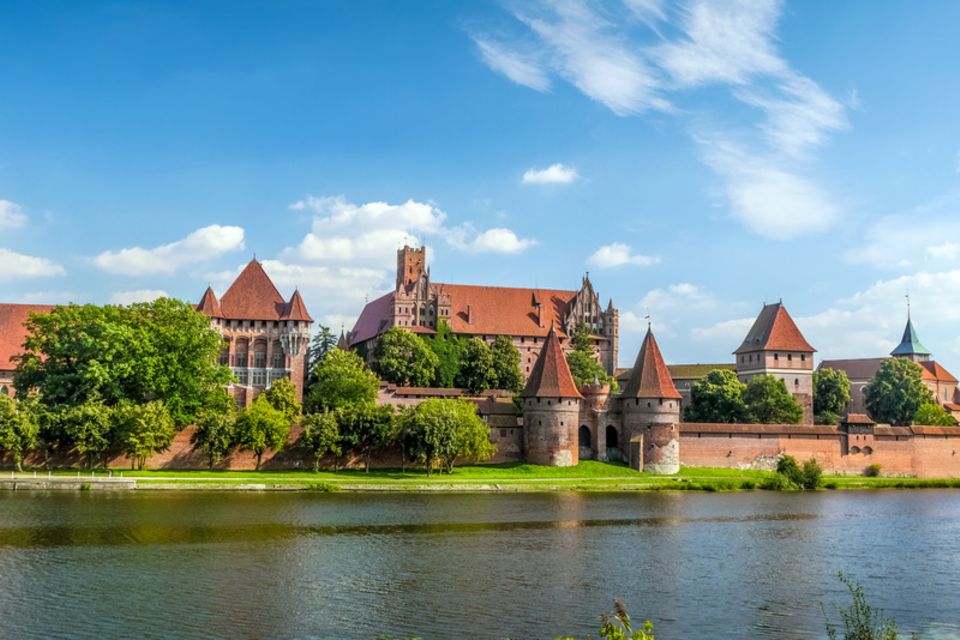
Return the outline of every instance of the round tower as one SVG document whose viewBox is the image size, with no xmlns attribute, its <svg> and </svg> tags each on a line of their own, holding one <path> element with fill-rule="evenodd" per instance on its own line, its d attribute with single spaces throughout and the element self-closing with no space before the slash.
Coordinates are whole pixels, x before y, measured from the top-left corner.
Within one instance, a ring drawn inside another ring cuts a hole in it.
<svg viewBox="0 0 960 640">
<path fill-rule="evenodd" d="M 651 330 L 648 328 L 634 367 L 621 396 L 624 438 L 630 448 L 630 465 L 647 472 L 662 474 L 678 473 L 680 466 L 679 425 L 681 396 L 674 385 Z"/>
<path fill-rule="evenodd" d="M 579 463 L 578 431 L 581 397 L 575 385 L 554 328 L 552 325 L 523 392 L 523 423 L 526 461 L 533 464 L 556 466 L 573 466 Z"/>
</svg>

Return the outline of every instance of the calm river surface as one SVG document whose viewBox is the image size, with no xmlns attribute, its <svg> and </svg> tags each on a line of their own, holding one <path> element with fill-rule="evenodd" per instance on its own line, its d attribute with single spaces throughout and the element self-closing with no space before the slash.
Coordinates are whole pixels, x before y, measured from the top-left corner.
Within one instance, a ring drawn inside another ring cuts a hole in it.
<svg viewBox="0 0 960 640">
<path fill-rule="evenodd" d="M 828 492 L 813 494 L 631 494 L 409 495 L 206 493 L 0 493 L 0 637 L 351 638 L 371 639 L 381 633 L 439 638 L 550 638 L 559 633 L 595 633 L 598 617 L 618 595 L 636 618 L 651 617 L 659 640 L 702 638 L 823 638 L 821 603 L 848 602 L 834 574 L 841 569 L 865 584 L 870 602 L 883 607 L 905 628 L 929 638 L 960 638 L 960 491 L 930 491 Z"/>
</svg>

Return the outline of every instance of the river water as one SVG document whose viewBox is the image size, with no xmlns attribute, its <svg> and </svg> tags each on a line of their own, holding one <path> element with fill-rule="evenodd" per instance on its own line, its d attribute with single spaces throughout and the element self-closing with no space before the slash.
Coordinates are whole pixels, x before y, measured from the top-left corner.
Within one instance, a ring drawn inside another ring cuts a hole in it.
<svg viewBox="0 0 960 640">
<path fill-rule="evenodd" d="M 960 491 L 930 491 L 698 494 L 531 494 L 405 495 L 249 493 L 133 492 L 120 494 L 0 492 L 0 638 L 138 637 L 203 638 L 373 638 L 380 634 L 433 638 L 550 638 L 562 633 L 584 636 L 596 632 L 598 616 L 619 596 L 635 618 L 653 619 L 659 640 L 702 638 L 819 638 L 825 636 L 821 605 L 848 601 L 835 575 L 840 569 L 864 584 L 871 604 L 881 606 L 905 628 L 928 638 L 960 638 Z"/>
</svg>

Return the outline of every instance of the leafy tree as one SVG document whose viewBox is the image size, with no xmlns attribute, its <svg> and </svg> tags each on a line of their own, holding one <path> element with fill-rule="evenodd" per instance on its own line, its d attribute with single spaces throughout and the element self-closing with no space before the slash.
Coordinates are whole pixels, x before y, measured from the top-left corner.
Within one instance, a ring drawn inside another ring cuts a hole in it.
<svg viewBox="0 0 960 640">
<path fill-rule="evenodd" d="M 314 472 L 319 471 L 319 465 L 322 458 L 326 455 L 332 455 L 336 458 L 343 454 L 342 441 L 336 413 L 328 412 L 310 414 L 305 417 L 303 425 L 304 429 L 301 438 L 303 444 L 314 454 Z"/>
<path fill-rule="evenodd" d="M 934 403 L 933 395 L 923 382 L 921 367 L 915 363 L 904 358 L 887 358 L 872 379 L 864 388 L 863 393 L 867 410 L 871 417 L 878 422 L 891 424 L 897 426 L 910 426 L 922 404 Z"/>
<path fill-rule="evenodd" d="M 759 375 L 752 378 L 747 385 L 743 393 L 743 400 L 746 406 L 747 421 L 764 424 L 799 424 L 803 417 L 803 408 L 789 392 L 783 380 L 769 375 Z"/>
<path fill-rule="evenodd" d="M 265 450 L 270 449 L 275 452 L 280 451 L 286 443 L 289 434 L 290 424 L 283 412 L 273 407 L 264 395 L 260 394 L 250 406 L 238 416 L 236 423 L 236 430 L 237 440 L 241 450 L 253 451 L 256 456 L 256 469 L 260 470 L 262 457 Z"/>
<path fill-rule="evenodd" d="M 827 368 L 821 368 L 814 372 L 813 377 L 814 396 L 813 401 L 813 409 L 818 423 L 835 424 L 838 417 L 845 411 L 850 399 L 850 385 L 848 377 L 844 371 Z"/>
<path fill-rule="evenodd" d="M 81 404 L 63 407 L 50 417 L 62 431 L 67 441 L 76 447 L 77 452 L 87 457 L 87 467 L 91 469 L 97 457 L 102 455 L 109 449 L 111 442 L 110 436 L 113 424 L 112 410 L 97 399 L 91 399 Z"/>
<path fill-rule="evenodd" d="M 601 383 L 610 385 L 613 392 L 618 391 L 618 385 L 615 378 L 606 371 L 596 358 L 596 352 L 594 347 L 592 333 L 588 325 L 580 323 L 571 337 L 571 344 L 572 350 L 566 354 L 567 363 L 575 383 L 578 387 L 587 384 L 591 384 L 597 381 Z"/>
<path fill-rule="evenodd" d="M 314 370 L 314 381 L 307 392 L 306 404 L 308 412 L 321 412 L 352 404 L 375 402 L 381 382 L 376 375 L 368 369 L 358 354 L 337 349 L 329 353 L 325 359 Z"/>
<path fill-rule="evenodd" d="M 208 318 L 184 302 L 163 298 L 150 303 L 140 303 L 125 307 L 116 306 L 74 305 L 59 307 L 46 314 L 33 314 L 27 322 L 28 335 L 14 375 L 14 384 L 20 396 L 35 388 L 40 392 L 41 403 L 51 410 L 93 402 L 109 407 L 125 402 L 137 404 L 162 399 L 178 427 L 191 423 L 211 390 L 229 383 L 231 376 L 229 368 L 216 364 L 223 338 L 210 327 Z"/>
<path fill-rule="evenodd" d="M 451 473 L 457 458 L 484 461 L 493 455 L 495 448 L 489 439 L 489 427 L 477 414 L 475 405 L 461 399 L 428 399 L 402 415 L 406 446 L 413 458 L 425 466 L 429 476 L 435 464 L 440 463 L 441 469 Z"/>
<path fill-rule="evenodd" d="M 276 409 L 282 412 L 289 422 L 293 423 L 301 416 L 302 410 L 301 405 L 297 400 L 297 393 L 296 388 L 289 378 L 284 377 L 273 382 L 263 393 L 269 403 Z"/>
<path fill-rule="evenodd" d="M 336 349 L 338 340 L 327 326 L 319 325 L 318 330 L 308 347 L 307 358 L 311 370 L 321 363 L 329 353 Z"/>
<path fill-rule="evenodd" d="M 821 483 L 823 469 L 814 458 L 809 459 L 801 467 L 793 456 L 783 455 L 778 462 L 777 471 L 781 481 L 776 488 L 782 489 L 803 490 L 816 490 Z"/>
<path fill-rule="evenodd" d="M 737 377 L 733 370 L 717 369 L 711 371 L 691 386 L 691 405 L 687 407 L 685 417 L 688 422 L 740 423 L 747 421 L 747 409 L 743 397 L 746 387 Z"/>
<path fill-rule="evenodd" d="M 523 375 L 521 371 L 521 356 L 519 351 L 513 343 L 511 339 L 505 336 L 497 336 L 490 348 L 493 370 L 493 382 L 492 387 L 509 391 L 520 392 L 523 387 Z"/>
<path fill-rule="evenodd" d="M 8 453 L 13 459 L 17 471 L 22 471 L 22 463 L 26 454 L 36 446 L 39 432 L 39 425 L 36 414 L 31 410 L 30 399 L 16 402 L 7 395 L 0 394 L 0 453 Z"/>
<path fill-rule="evenodd" d="M 919 407 L 913 421 L 915 424 L 924 425 L 947 426 L 957 426 L 957 420 L 942 407 L 934 403 L 925 403 Z"/>
<path fill-rule="evenodd" d="M 436 334 L 425 341 L 438 358 L 433 382 L 433 386 L 448 388 L 453 387 L 456 383 L 457 375 L 460 369 L 463 346 L 463 340 L 454 334 L 450 326 L 444 319 L 438 323 Z"/>
<path fill-rule="evenodd" d="M 170 445 L 176 432 L 175 425 L 163 401 L 153 401 L 142 404 L 127 404 L 118 406 L 113 410 L 115 423 L 115 440 L 122 452 L 136 461 L 137 468 L 142 470 L 146 461 L 151 455 L 166 450 Z"/>
<path fill-rule="evenodd" d="M 237 405 L 233 398 L 223 389 L 219 389 L 211 395 L 208 401 L 198 414 L 195 430 L 191 436 L 191 443 L 195 450 L 204 452 L 207 457 L 209 468 L 213 468 L 216 463 L 228 453 L 235 441 L 235 425 L 237 410 Z"/>
<path fill-rule="evenodd" d="M 364 458 L 366 470 L 369 471 L 373 452 L 386 447 L 391 444 L 394 433 L 393 421 L 394 417 L 392 407 L 388 405 L 379 405 L 372 403 L 362 403 L 343 406 L 336 410 L 336 419 L 342 440 L 350 449 Z"/>
<path fill-rule="evenodd" d="M 457 379 L 457 385 L 468 390 L 474 394 L 478 394 L 491 387 L 496 380 L 493 356 L 490 349 L 484 341 L 479 338 L 474 337 L 465 342 L 461 358 L 461 364 Z"/>
<path fill-rule="evenodd" d="M 424 340 L 407 329 L 400 327 L 392 327 L 378 339 L 374 354 L 379 374 L 387 381 L 398 385 L 409 386 L 428 386 L 433 382 L 439 361 L 437 356 Z"/>
</svg>

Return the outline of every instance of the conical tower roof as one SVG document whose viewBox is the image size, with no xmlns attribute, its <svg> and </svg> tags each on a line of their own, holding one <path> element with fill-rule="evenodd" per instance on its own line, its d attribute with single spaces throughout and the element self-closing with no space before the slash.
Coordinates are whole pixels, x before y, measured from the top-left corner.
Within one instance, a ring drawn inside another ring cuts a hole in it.
<svg viewBox="0 0 960 640">
<path fill-rule="evenodd" d="M 295 290 L 283 314 L 282 319 L 287 320 L 303 321 L 312 322 L 312 319 L 307 311 L 306 307 L 299 290 Z"/>
<path fill-rule="evenodd" d="M 287 308 L 287 303 L 264 270 L 260 262 L 254 259 L 246 266 L 223 296 L 220 303 L 224 318 L 248 320 L 280 320 Z"/>
<path fill-rule="evenodd" d="M 806 340 L 782 303 L 781 302 L 764 306 L 741 345 L 734 353 L 738 354 L 761 350 L 772 350 L 810 352 L 816 351 Z"/>
<path fill-rule="evenodd" d="M 890 354 L 892 356 L 908 356 L 915 355 L 928 356 L 932 353 L 922 345 L 919 340 L 908 312 L 908 318 L 901 342 Z"/>
<path fill-rule="evenodd" d="M 208 286 L 200 302 L 196 307 L 196 310 L 211 318 L 223 318 L 222 313 L 221 306 L 216 297 L 214 292 L 210 286 Z"/>
<path fill-rule="evenodd" d="M 582 398 L 575 384 L 557 335 L 554 325 L 552 323 L 550 330 L 522 394 L 525 397 Z"/>
<path fill-rule="evenodd" d="M 344 351 L 349 351 L 349 344 L 342 328 L 339 339 L 337 343 L 337 348 L 338 348 Z"/>
<path fill-rule="evenodd" d="M 623 398 L 659 398 L 680 399 L 681 395 L 677 391 L 653 334 L 652 329 L 648 328 L 629 379 L 622 394 Z"/>
</svg>

